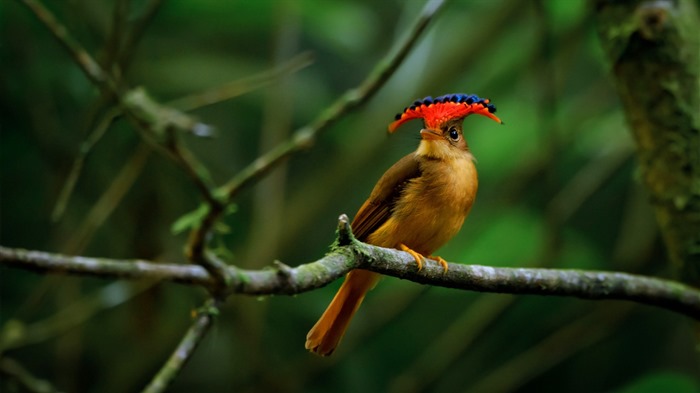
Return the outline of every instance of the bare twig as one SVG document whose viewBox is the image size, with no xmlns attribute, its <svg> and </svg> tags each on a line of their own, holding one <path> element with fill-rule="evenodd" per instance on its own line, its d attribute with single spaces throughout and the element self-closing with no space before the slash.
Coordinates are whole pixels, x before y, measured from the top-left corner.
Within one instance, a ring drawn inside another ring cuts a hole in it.
<svg viewBox="0 0 700 393">
<path fill-rule="evenodd" d="M 109 93 L 115 94 L 121 107 L 132 122 L 147 135 L 156 135 L 162 137 L 165 131 L 173 128 L 194 131 L 204 125 L 191 119 L 175 110 L 161 105 L 152 100 L 142 89 L 125 90 L 123 94 L 118 88 L 114 80 L 75 39 L 71 36 L 66 27 L 59 22 L 52 13 L 36 0 L 20 0 L 37 16 L 67 50 L 89 79 L 99 88 Z M 217 203 L 210 188 L 205 186 L 206 182 L 199 172 L 199 167 L 193 158 L 186 153 L 183 148 L 170 150 L 171 155 L 193 180 L 205 199 L 210 203 Z M 156 4 L 152 9 L 158 9 Z"/>
<path fill-rule="evenodd" d="M 180 136 L 173 130 L 168 130 L 168 134 L 167 141 L 165 145 L 172 154 L 177 164 L 181 166 L 184 171 L 196 186 L 204 199 L 209 205 L 218 208 L 222 208 L 221 203 L 212 190 L 209 179 L 209 174 L 206 169 L 184 144 L 181 143 Z"/>
<path fill-rule="evenodd" d="M 218 314 L 218 304 L 214 299 L 210 299 L 197 312 L 195 320 L 177 347 L 160 370 L 154 377 L 149 384 L 143 391 L 145 393 L 156 393 L 165 391 L 170 384 L 179 373 L 182 368 L 189 359 L 198 345 L 199 345 L 211 326 L 214 319 Z"/>
<path fill-rule="evenodd" d="M 87 216 L 65 247 L 71 253 L 80 253 L 88 243 L 96 231 L 111 214 L 125 196 L 141 173 L 151 153 L 151 149 L 145 142 L 140 142 L 133 153 L 127 160 L 108 188 L 90 210 Z"/>
<path fill-rule="evenodd" d="M 213 212 L 223 212 L 224 208 L 208 184 L 203 167 L 185 146 L 180 144 L 175 130 L 184 129 L 195 132 L 197 128 L 202 128 L 202 124 L 192 120 L 187 116 L 171 108 L 163 106 L 153 100 L 141 89 L 126 90 L 122 93 L 114 80 L 70 34 L 66 28 L 56 19 L 52 13 L 36 0 L 21 0 L 53 34 L 66 49 L 90 80 L 104 92 L 115 95 L 126 116 L 140 131 L 145 140 L 151 142 L 156 146 L 165 143 L 165 150 L 170 158 L 174 159 L 195 184 Z M 189 254 L 192 262 L 201 264 L 224 286 L 227 280 L 223 266 L 210 258 L 206 258 L 203 252 Z M 149 11 L 155 12 L 159 3 L 151 3 L 152 7 Z M 120 13 L 127 13 L 126 9 L 121 9 Z"/>
<path fill-rule="evenodd" d="M 130 0 L 120 0 L 115 2 L 111 28 L 106 40 L 101 63 L 106 72 L 109 72 L 117 83 L 121 81 L 122 73 L 118 66 L 118 62 L 127 33 L 130 8 Z"/>
<path fill-rule="evenodd" d="M 124 38 L 121 49 L 118 64 L 122 72 L 125 73 L 131 63 L 131 59 L 137 45 L 141 38 L 160 8 L 163 0 L 150 0 L 146 5 L 144 11 L 133 23 L 128 35 Z"/>
<path fill-rule="evenodd" d="M 40 379 L 34 376 L 15 360 L 4 357 L 0 358 L 0 375 L 6 378 L 15 380 L 21 388 L 21 390 L 36 393 L 58 393 L 59 391 L 52 385 L 48 381 Z"/>
<path fill-rule="evenodd" d="M 117 108 L 112 108 L 103 116 L 101 120 L 90 134 L 81 145 L 72 166 L 68 176 L 62 188 L 51 215 L 51 219 L 55 222 L 60 220 L 71 197 L 73 191 L 82 172 L 85 161 L 95 145 L 99 141 L 116 118 L 120 115 L 121 111 Z"/>
<path fill-rule="evenodd" d="M 110 90 L 116 92 L 116 85 L 113 80 L 84 48 L 80 44 L 43 4 L 35 0 L 19 0 L 24 3 L 35 15 L 50 31 L 59 42 L 66 49 L 86 75 L 91 80 L 99 87 L 106 87 Z"/>
<path fill-rule="evenodd" d="M 81 145 L 52 213 L 52 221 L 56 222 L 61 218 L 82 170 L 83 165 L 87 156 L 93 147 L 102 137 L 110 126 L 122 113 L 119 107 L 115 106 L 117 102 L 114 92 L 100 85 L 96 86 L 101 89 L 99 98 L 91 105 L 91 109 L 87 113 L 87 122 L 92 128 L 91 133 Z M 127 33 L 127 28 L 130 10 L 130 0 L 116 0 L 114 6 L 110 30 L 105 40 L 104 45 L 95 61 L 101 66 L 104 73 L 109 74 L 114 82 L 114 86 L 118 86 L 122 81 L 122 72 L 117 62 L 123 42 Z M 106 112 L 102 116 L 100 122 L 93 126 L 92 124 L 98 114 L 106 108 Z M 83 53 L 89 57 L 84 49 Z"/>
<path fill-rule="evenodd" d="M 254 295 L 285 294 L 289 295 L 301 293 L 325 286 L 356 267 L 423 284 L 481 292 L 577 297 L 585 299 L 625 300 L 664 308 L 700 320 L 700 290 L 674 281 L 625 273 L 563 269 L 523 268 L 498 268 L 476 265 L 450 264 L 446 274 L 438 263 L 428 263 L 418 272 L 414 259 L 407 253 L 393 249 L 381 248 L 353 240 L 349 246 L 338 247 L 319 260 L 293 268 L 286 269 L 283 275 L 274 270 L 243 270 L 228 266 L 227 292 Z M 42 272 L 90 275 L 106 278 L 147 278 L 199 285 L 214 290 L 220 285 L 203 267 L 190 265 L 158 264 L 141 260 L 118 260 L 67 256 L 36 251 L 0 247 L 0 265 Z M 339 232 L 349 231 L 349 226 L 344 224 Z"/>
<path fill-rule="evenodd" d="M 142 89 L 134 89 L 122 94 L 114 80 L 75 39 L 71 36 L 66 27 L 59 22 L 52 13 L 36 0 L 21 0 L 53 34 L 56 38 L 67 50 L 86 75 L 97 87 L 106 92 L 115 94 L 122 109 L 135 126 L 142 131 L 147 140 L 153 141 L 153 134 L 162 137 L 165 131 L 172 128 L 194 130 L 202 125 L 173 109 L 165 107 L 150 99 Z M 219 204 L 201 174 L 200 167 L 192 156 L 187 153 L 185 147 L 178 147 L 176 142 L 174 151 L 170 145 L 170 155 L 185 171 L 195 183 L 205 199 L 211 204 Z M 158 9 L 156 4 L 153 9 Z"/>
<path fill-rule="evenodd" d="M 189 111 L 218 103 L 247 93 L 264 86 L 284 75 L 295 73 L 309 66 L 313 61 L 313 55 L 309 52 L 303 52 L 288 60 L 268 70 L 206 90 L 176 99 L 166 104 L 184 111 Z"/>
</svg>

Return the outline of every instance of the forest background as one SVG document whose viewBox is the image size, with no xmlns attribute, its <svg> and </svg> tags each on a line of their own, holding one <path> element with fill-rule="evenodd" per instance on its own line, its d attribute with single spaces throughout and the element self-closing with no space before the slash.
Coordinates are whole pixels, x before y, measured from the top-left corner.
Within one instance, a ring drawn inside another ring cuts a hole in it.
<svg viewBox="0 0 700 393">
<path fill-rule="evenodd" d="M 46 8 L 121 86 L 140 87 L 156 102 L 178 110 L 174 140 L 168 129 L 149 134 L 122 115 L 111 93 L 98 89 L 77 62 L 23 1 L 2 1 L 0 14 L 0 245 L 66 254 L 187 264 L 188 230 L 202 214 L 201 178 L 219 185 L 314 121 L 346 92 L 364 81 L 406 36 L 431 4 L 439 7 L 397 68 L 381 78 L 377 89 L 265 174 L 245 184 L 215 226 L 208 245 L 218 258 L 244 269 L 267 269 L 277 260 L 294 267 L 323 257 L 335 239 L 338 215 L 354 215 L 383 171 L 417 146 L 419 123 L 387 137 L 386 126 L 401 109 L 426 95 L 473 93 L 493 100 L 505 127 L 476 116 L 465 120 L 465 134 L 478 161 L 480 188 L 477 201 L 461 232 L 438 253 L 448 261 L 502 267 L 545 267 L 618 271 L 690 281 L 684 271 L 671 263 L 654 214 L 653 201 L 642 180 L 634 139 L 617 91 L 611 58 L 602 36 L 600 2 L 499 0 L 446 2 L 345 0 L 185 1 L 44 1 Z M 171 385 L 170 391 L 312 392 L 316 391 L 471 392 L 543 391 L 700 392 L 697 351 L 691 318 L 662 309 L 627 302 L 469 292 L 386 278 L 368 296 L 337 353 L 321 359 L 304 351 L 304 337 L 341 283 L 293 296 L 231 296 L 219 305 L 211 327 Z M 5 267 L 0 269 L 0 352 L 3 374 L 0 389 L 83 392 L 124 392 L 145 388 L 191 326 L 208 293 L 192 285 L 36 273 Z M 208 174 L 195 167 L 194 175 L 163 146 L 173 140 L 197 157 Z M 694 18 L 690 25 L 697 31 L 697 2 L 681 1 Z"/>
</svg>

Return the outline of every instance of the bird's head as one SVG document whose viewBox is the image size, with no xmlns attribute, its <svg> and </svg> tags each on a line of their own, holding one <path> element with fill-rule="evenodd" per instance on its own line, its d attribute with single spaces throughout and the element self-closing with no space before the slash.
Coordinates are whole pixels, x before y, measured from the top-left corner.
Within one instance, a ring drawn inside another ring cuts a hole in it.
<svg viewBox="0 0 700 393">
<path fill-rule="evenodd" d="M 475 95 L 451 94 L 433 98 L 429 96 L 421 100 L 417 100 L 409 107 L 405 108 L 403 112 L 396 115 L 395 121 L 388 126 L 388 131 L 392 133 L 405 122 L 420 118 L 424 119 L 424 128 L 420 131 L 421 143 L 416 154 L 439 159 L 462 156 L 469 150 L 463 135 L 463 119 L 470 114 L 478 114 L 488 117 L 497 122 L 503 124 L 501 120 L 495 115 L 496 107 L 487 99 L 483 99 Z"/>
</svg>

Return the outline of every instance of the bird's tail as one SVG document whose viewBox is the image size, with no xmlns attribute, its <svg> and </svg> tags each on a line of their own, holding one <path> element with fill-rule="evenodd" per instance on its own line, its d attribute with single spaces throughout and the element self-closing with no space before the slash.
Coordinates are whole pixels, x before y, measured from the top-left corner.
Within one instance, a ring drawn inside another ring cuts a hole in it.
<svg viewBox="0 0 700 393">
<path fill-rule="evenodd" d="M 343 336 L 353 316 L 361 304 L 367 292 L 376 285 L 380 275 L 366 270 L 354 270 L 347 274 L 344 282 L 323 314 L 307 335 L 305 347 L 312 352 L 322 356 L 327 356 L 333 353 Z"/>
</svg>

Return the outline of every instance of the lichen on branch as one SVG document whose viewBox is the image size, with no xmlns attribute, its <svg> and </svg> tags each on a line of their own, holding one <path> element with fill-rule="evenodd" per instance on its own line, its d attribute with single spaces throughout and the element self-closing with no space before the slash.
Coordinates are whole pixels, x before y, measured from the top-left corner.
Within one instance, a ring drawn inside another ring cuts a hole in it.
<svg viewBox="0 0 700 393">
<path fill-rule="evenodd" d="M 224 296 L 235 294 L 260 295 L 292 295 L 311 291 L 329 284 L 353 269 L 361 268 L 422 284 L 480 292 L 561 296 L 600 300 L 625 300 L 664 308 L 700 320 L 700 290 L 675 281 L 626 273 L 567 269 L 518 268 L 499 268 L 487 266 L 450 263 L 447 273 L 436 261 L 429 261 L 420 271 L 411 255 L 399 250 L 379 247 L 357 241 L 352 234 L 345 215 L 339 221 L 338 241 L 331 251 L 319 260 L 294 267 L 289 267 L 278 262 L 275 269 L 245 270 L 232 266 L 227 267 L 230 280 L 223 292 Z M 203 267 L 195 265 L 165 264 L 139 260 L 118 260 L 68 256 L 43 252 L 0 247 L 0 265 L 45 273 L 88 275 L 105 278 L 144 279 L 168 281 L 204 287 L 211 290 L 219 284 Z"/>
</svg>

